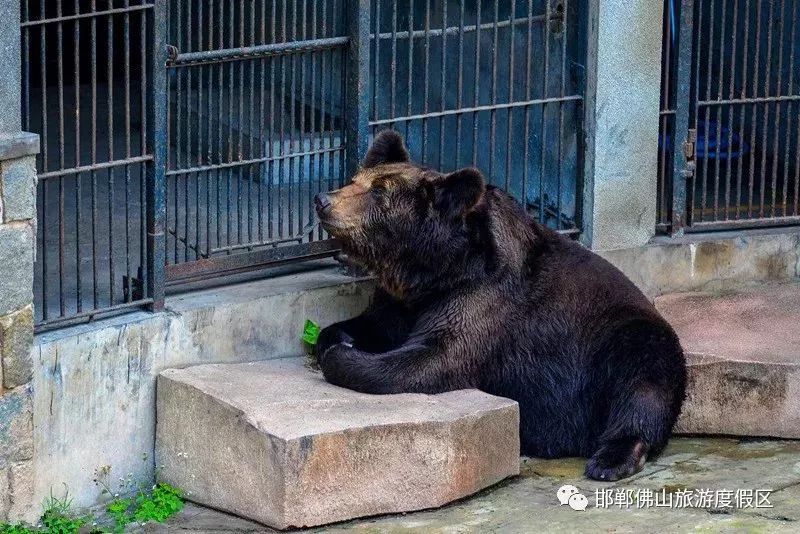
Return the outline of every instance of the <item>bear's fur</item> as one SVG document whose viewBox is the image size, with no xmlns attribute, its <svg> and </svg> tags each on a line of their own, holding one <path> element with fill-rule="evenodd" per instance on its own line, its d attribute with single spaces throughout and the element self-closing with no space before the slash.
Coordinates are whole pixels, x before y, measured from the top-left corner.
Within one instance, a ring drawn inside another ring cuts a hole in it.
<svg viewBox="0 0 800 534">
<path fill-rule="evenodd" d="M 366 393 L 439 392 L 471 387 L 518 401 L 521 415 L 521 449 L 524 454 L 542 457 L 589 456 L 585 474 L 594 479 L 610 481 L 632 475 L 664 447 L 682 406 L 686 377 L 684 355 L 675 333 L 644 295 L 616 268 L 579 244 L 535 222 L 511 196 L 486 184 L 477 169 L 463 169 L 447 176 L 411 163 L 400 136 L 387 130 L 378 135 L 361 169 L 347 187 L 317 197 L 318 216 L 329 233 L 341 241 L 344 252 L 375 274 L 379 285 L 370 308 L 358 317 L 326 327 L 319 337 L 317 355 L 328 382 Z"/>
</svg>

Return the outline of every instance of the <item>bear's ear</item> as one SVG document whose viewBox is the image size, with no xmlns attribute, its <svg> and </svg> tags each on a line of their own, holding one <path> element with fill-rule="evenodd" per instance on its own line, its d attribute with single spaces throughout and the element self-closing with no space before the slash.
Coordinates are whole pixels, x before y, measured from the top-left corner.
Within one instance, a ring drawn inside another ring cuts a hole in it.
<svg viewBox="0 0 800 534">
<path fill-rule="evenodd" d="M 437 210 L 441 213 L 446 213 L 456 217 L 464 215 L 477 205 L 481 199 L 486 189 L 484 177 L 479 170 L 472 168 L 465 168 L 448 175 L 436 182 L 434 203 Z"/>
<path fill-rule="evenodd" d="M 381 164 L 396 163 L 401 163 L 409 161 L 409 154 L 400 135 L 396 132 L 392 130 L 383 130 L 374 139 L 372 144 L 366 155 L 362 165 L 365 168 L 370 168 Z"/>
</svg>

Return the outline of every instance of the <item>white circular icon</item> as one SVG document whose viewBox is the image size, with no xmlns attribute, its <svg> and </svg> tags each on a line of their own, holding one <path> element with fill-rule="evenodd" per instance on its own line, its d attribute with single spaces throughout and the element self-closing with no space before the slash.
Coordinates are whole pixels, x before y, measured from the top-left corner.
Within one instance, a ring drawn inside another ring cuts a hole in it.
<svg viewBox="0 0 800 534">
<path fill-rule="evenodd" d="M 576 486 L 567 484 L 560 487 L 557 492 L 557 497 L 561 505 L 565 505 L 568 504 L 570 497 L 576 494 L 579 494 L 579 490 Z"/>
<path fill-rule="evenodd" d="M 576 493 L 571 496 L 568 501 L 569 506 L 574 510 L 579 511 L 585 511 L 588 505 L 588 498 L 582 494 Z"/>
</svg>

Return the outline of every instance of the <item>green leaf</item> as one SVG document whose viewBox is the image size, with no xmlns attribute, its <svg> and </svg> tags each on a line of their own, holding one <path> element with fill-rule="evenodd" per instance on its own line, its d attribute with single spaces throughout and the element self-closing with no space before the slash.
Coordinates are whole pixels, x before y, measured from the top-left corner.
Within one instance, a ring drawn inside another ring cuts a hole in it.
<svg viewBox="0 0 800 534">
<path fill-rule="evenodd" d="M 310 320 L 306 320 L 304 327 L 302 336 L 302 340 L 311 345 L 316 345 L 321 330 L 319 326 L 314 322 Z"/>
</svg>

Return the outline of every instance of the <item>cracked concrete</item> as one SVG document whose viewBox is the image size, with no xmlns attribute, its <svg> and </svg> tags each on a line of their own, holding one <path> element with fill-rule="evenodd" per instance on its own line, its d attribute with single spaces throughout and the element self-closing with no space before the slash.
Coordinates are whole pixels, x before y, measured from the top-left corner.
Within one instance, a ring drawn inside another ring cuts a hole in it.
<svg viewBox="0 0 800 534">
<path fill-rule="evenodd" d="M 521 476 L 495 486 L 475 496 L 439 509 L 408 514 L 370 518 L 338 524 L 315 530 L 328 532 L 353 531 L 372 533 L 395 532 L 431 532 L 435 533 L 470 532 L 689 532 L 798 532 L 800 522 L 800 441 L 709 438 L 675 438 L 660 457 L 633 478 L 611 484 L 589 481 L 582 476 L 584 460 L 574 458 L 553 460 L 521 459 Z M 682 508 L 644 505 L 597 507 L 596 493 L 605 490 L 630 490 L 634 495 L 645 496 L 649 490 L 675 498 L 690 491 L 699 496 L 701 490 L 759 490 L 774 490 L 767 496 L 772 508 L 703 506 Z M 188 505 L 183 512 L 165 524 L 149 524 L 134 528 L 135 532 L 160 533 L 230 533 L 275 532 L 257 524 L 194 505 Z M 588 508 L 584 513 L 559 504 L 555 493 L 563 484 L 573 484 L 589 498 Z"/>
</svg>

